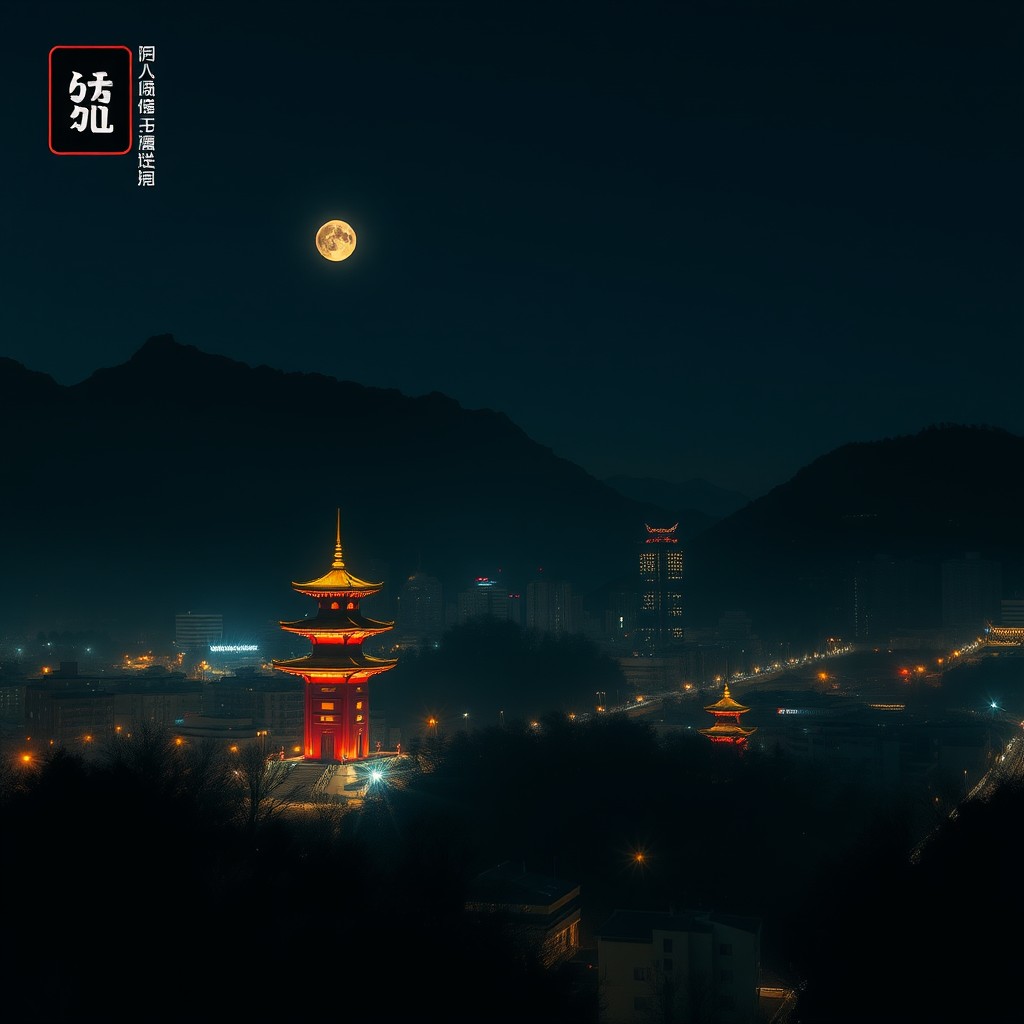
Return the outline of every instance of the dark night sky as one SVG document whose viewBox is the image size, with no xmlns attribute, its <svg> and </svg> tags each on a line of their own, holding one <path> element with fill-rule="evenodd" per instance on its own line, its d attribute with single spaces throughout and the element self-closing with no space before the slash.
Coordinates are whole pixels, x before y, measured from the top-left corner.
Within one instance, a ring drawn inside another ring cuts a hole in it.
<svg viewBox="0 0 1024 1024">
<path fill-rule="evenodd" d="M 534 438 L 597 475 L 701 476 L 754 497 L 841 443 L 913 432 L 933 422 L 987 423 L 1024 433 L 1022 311 L 1024 9 L 1017 5 L 717 3 L 645 4 L 353 3 L 216 6 L 211 11 L 141 2 L 20 5 L 10 30 L 4 97 L 7 203 L 0 352 L 68 384 L 127 359 L 154 333 L 256 365 L 319 372 L 417 395 L 438 389 L 470 408 L 502 409 Z M 137 188 L 135 157 L 56 157 L 47 148 L 47 54 L 53 44 L 155 44 L 157 51 L 157 188 Z M 344 264 L 328 264 L 313 248 L 315 229 L 333 216 L 348 220 L 358 232 L 358 251 Z"/>
</svg>

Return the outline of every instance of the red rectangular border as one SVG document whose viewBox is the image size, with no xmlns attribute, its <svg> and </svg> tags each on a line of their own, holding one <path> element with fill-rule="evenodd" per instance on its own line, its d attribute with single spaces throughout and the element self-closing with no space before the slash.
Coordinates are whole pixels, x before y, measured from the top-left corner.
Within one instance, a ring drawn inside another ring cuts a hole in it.
<svg viewBox="0 0 1024 1024">
<path fill-rule="evenodd" d="M 48 53 L 48 146 L 52 154 L 59 156 L 73 156 L 77 155 L 96 156 L 112 156 L 125 155 L 131 151 L 134 145 L 133 108 L 134 101 L 133 86 L 132 52 L 131 48 L 122 44 L 110 45 L 54 45 Z M 127 101 L 129 148 L 116 152 L 74 151 L 58 151 L 53 149 L 52 140 L 53 123 L 52 118 L 53 73 L 52 69 L 53 55 L 55 50 L 71 50 L 74 49 L 102 49 L 106 50 L 123 49 L 128 53 L 128 71 L 129 87 Z"/>
</svg>

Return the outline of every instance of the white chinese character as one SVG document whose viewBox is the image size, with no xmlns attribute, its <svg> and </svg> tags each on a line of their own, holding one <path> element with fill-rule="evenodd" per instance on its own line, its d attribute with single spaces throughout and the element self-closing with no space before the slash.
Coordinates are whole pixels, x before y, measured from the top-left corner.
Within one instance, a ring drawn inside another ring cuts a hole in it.
<svg viewBox="0 0 1024 1024">
<path fill-rule="evenodd" d="M 155 137 L 152 135 L 139 135 L 139 148 L 143 151 L 151 151 L 155 150 Z"/>
<path fill-rule="evenodd" d="M 138 129 L 141 133 L 155 133 L 155 120 L 151 117 L 140 118 Z"/>
<path fill-rule="evenodd" d="M 140 79 L 146 78 L 153 79 L 155 78 L 147 61 L 147 63 L 142 64 L 142 69 L 138 77 Z"/>
<path fill-rule="evenodd" d="M 151 46 L 140 45 L 138 48 L 138 59 L 140 62 L 147 61 L 151 61 L 155 60 L 155 46 Z"/>
<path fill-rule="evenodd" d="M 81 132 L 86 131 L 87 125 L 90 133 L 105 134 L 114 132 L 114 126 L 108 124 L 109 112 L 107 106 L 111 99 L 111 90 L 107 87 L 112 84 L 104 71 L 97 71 L 92 79 L 83 84 L 81 73 L 74 71 L 69 86 L 69 97 L 74 105 L 71 115 L 72 129 Z M 86 85 L 92 88 L 91 104 L 89 108 L 78 105 L 84 98 L 86 93 Z"/>
<path fill-rule="evenodd" d="M 92 79 L 87 83 L 93 90 L 91 98 L 93 103 L 108 104 L 111 102 L 111 92 L 109 87 L 112 83 L 107 76 L 105 71 L 97 71 Z"/>
<path fill-rule="evenodd" d="M 144 97 L 149 96 L 155 96 L 155 82 L 150 80 L 144 80 L 139 83 L 139 95 Z"/>
<path fill-rule="evenodd" d="M 138 109 L 141 114 L 155 114 L 155 100 L 151 98 L 146 98 L 138 100 Z"/>
<path fill-rule="evenodd" d="M 155 171 L 151 170 L 140 170 L 138 177 L 138 186 L 155 186 Z"/>
<path fill-rule="evenodd" d="M 89 133 L 108 134 L 114 132 L 114 125 L 108 124 L 108 108 L 102 105 L 92 104 L 89 109 L 77 105 L 73 107 L 71 118 L 74 123 L 76 118 L 81 118 L 78 122 L 72 124 L 71 129 L 81 132 L 85 132 L 87 123 Z"/>
</svg>

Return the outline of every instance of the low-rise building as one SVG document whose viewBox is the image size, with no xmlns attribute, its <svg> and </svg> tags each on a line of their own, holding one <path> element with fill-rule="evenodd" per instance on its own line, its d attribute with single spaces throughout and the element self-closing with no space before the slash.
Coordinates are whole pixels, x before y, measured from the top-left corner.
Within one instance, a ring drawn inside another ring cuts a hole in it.
<svg viewBox="0 0 1024 1024">
<path fill-rule="evenodd" d="M 578 883 L 558 879 L 548 875 L 526 871 L 525 866 L 506 861 L 480 874 L 471 882 L 467 896 L 466 909 L 471 913 L 500 914 L 531 952 L 535 953 L 544 965 L 550 967 L 571 958 L 579 950 L 580 887 Z"/>
<path fill-rule="evenodd" d="M 597 933 L 601 1024 L 643 1024 L 655 1020 L 699 1020 L 714 1024 L 751 1024 L 758 1020 L 759 1006 L 761 922 L 757 919 L 702 911 L 658 912 L 616 910 Z"/>
</svg>

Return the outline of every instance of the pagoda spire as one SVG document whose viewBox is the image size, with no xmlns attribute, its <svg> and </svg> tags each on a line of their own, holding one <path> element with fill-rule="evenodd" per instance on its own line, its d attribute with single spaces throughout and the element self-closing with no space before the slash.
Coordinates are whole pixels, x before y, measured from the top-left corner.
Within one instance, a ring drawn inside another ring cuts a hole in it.
<svg viewBox="0 0 1024 1024">
<path fill-rule="evenodd" d="M 340 532 L 340 506 L 337 510 L 336 531 L 336 537 L 334 557 L 332 564 L 332 569 L 345 569 Z"/>
</svg>

